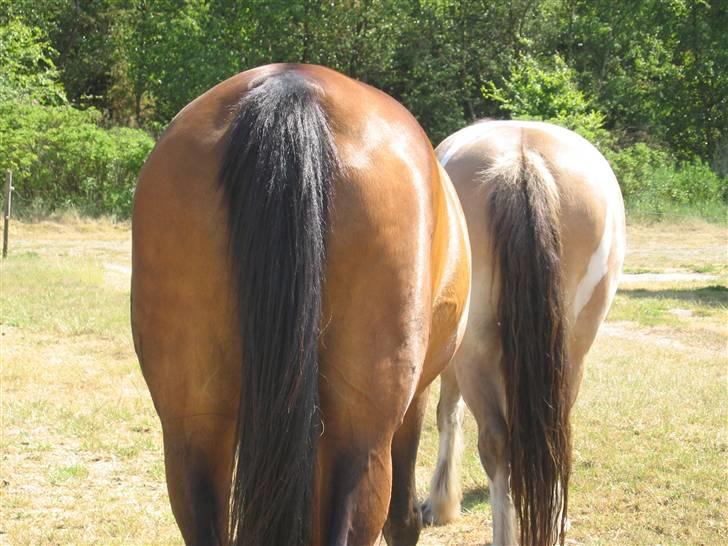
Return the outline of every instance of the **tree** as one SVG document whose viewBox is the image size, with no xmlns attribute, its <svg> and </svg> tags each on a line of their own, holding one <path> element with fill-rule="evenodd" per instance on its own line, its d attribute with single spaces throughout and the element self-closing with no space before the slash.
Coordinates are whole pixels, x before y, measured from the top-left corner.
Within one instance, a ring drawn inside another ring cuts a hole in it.
<svg viewBox="0 0 728 546">
<path fill-rule="evenodd" d="M 540 60 L 528 55 L 524 55 L 514 63 L 511 73 L 499 88 L 491 82 L 483 86 L 483 96 L 500 104 L 512 117 L 526 119 L 548 121 L 574 130 L 591 142 L 604 149 L 612 143 L 609 133 L 603 128 L 605 117 L 602 113 L 594 109 L 591 102 L 579 88 L 575 71 L 568 67 L 560 55 L 555 55 L 550 58 Z"/>
<path fill-rule="evenodd" d="M 44 104 L 61 104 L 66 102 L 64 90 L 59 80 L 59 74 L 52 60 L 54 52 L 40 29 L 31 27 L 18 20 L 14 19 L 0 26 L 0 101 L 16 100 Z"/>
</svg>

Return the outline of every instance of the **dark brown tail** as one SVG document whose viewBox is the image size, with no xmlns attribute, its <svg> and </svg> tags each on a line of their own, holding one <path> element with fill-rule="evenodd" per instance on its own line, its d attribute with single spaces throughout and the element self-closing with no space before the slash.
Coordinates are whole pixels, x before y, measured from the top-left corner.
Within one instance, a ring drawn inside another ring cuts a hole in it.
<svg viewBox="0 0 728 546">
<path fill-rule="evenodd" d="M 553 180 L 542 158 L 534 152 L 523 150 L 518 156 L 503 158 L 485 173 L 491 190 L 487 213 L 499 271 L 501 290 L 499 297 L 498 316 L 503 354 L 502 368 L 505 378 L 512 497 L 520 525 L 521 546 L 550 546 L 557 540 L 563 545 L 571 461 L 568 387 L 566 381 L 566 327 L 561 277 L 558 201 Z"/>
<path fill-rule="evenodd" d="M 239 105 L 231 128 L 220 174 L 227 204 L 231 255 L 238 290 L 241 336 L 243 340 L 243 368 L 230 513 L 229 544 L 250 546 L 304 546 L 310 540 L 314 486 L 314 470 L 318 421 L 318 342 L 329 200 L 338 165 L 336 149 L 316 86 L 294 71 L 273 75 L 248 92 Z"/>
</svg>

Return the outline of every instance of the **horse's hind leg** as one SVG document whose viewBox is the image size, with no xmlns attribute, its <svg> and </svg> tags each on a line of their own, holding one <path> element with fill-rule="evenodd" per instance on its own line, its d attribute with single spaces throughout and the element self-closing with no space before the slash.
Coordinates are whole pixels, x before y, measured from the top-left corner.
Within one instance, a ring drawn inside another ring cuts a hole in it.
<svg viewBox="0 0 728 546">
<path fill-rule="evenodd" d="M 230 458 L 234 428 L 231 423 L 221 423 L 207 417 L 199 417 L 165 426 L 164 438 L 166 479 L 172 509 L 186 544 L 203 546 L 225 544 L 226 539 L 228 490 L 230 486 Z"/>
<path fill-rule="evenodd" d="M 477 351 L 462 351 L 456 362 L 457 377 L 464 398 L 475 417 L 478 427 L 478 446 L 481 462 L 488 476 L 493 523 L 493 546 L 512 546 L 518 544 L 515 509 L 510 495 L 509 476 L 508 434 L 505 410 L 505 387 L 500 365 L 500 348 L 497 342 L 492 341 L 493 335 L 480 338 Z"/>
<path fill-rule="evenodd" d="M 517 544 L 515 509 L 511 498 L 509 484 L 510 476 L 507 449 L 507 441 L 506 422 L 502 415 L 494 412 L 482 420 L 484 424 L 479 424 L 478 445 L 481 461 L 486 471 L 488 478 L 492 511 L 493 529 L 493 546 L 509 546 Z"/>
<path fill-rule="evenodd" d="M 319 522 L 315 526 L 312 544 L 319 546 L 374 546 L 385 523 L 391 488 L 391 434 L 376 438 L 372 435 L 352 435 L 346 430 L 329 421 L 325 426 L 325 430 L 318 447 L 318 459 L 321 498 L 316 516 Z"/>
<path fill-rule="evenodd" d="M 410 478 L 413 471 L 417 440 L 425 404 L 425 395 L 415 393 L 417 377 L 412 374 L 422 367 L 426 353 L 427 333 L 413 328 L 418 322 L 392 321 L 392 308 L 388 305 L 371 305 L 372 294 L 391 294 L 399 314 L 415 307 L 408 300 L 409 294 L 405 289 L 393 291 L 389 275 L 381 275 L 382 284 L 351 282 L 354 288 L 360 288 L 361 293 L 355 293 L 347 284 L 330 282 L 339 278 L 331 274 L 329 286 L 347 288 L 348 298 L 336 298 L 347 303 L 358 312 L 345 315 L 347 320 L 330 321 L 321 345 L 326 348 L 320 368 L 319 399 L 323 424 L 317 455 L 319 506 L 315 528 L 313 544 L 331 546 L 372 546 L 376 544 L 386 523 L 392 497 L 394 478 L 400 503 L 396 502 L 392 530 L 398 533 L 421 525 L 414 513 L 414 486 Z M 371 278 L 371 268 L 366 275 Z"/>
<path fill-rule="evenodd" d="M 183 314 L 171 312 L 164 314 L 165 323 L 157 315 L 140 306 L 135 308 L 135 342 L 141 366 L 162 426 L 163 434 L 166 480 L 172 510 L 186 544 L 193 545 L 226 544 L 228 505 L 236 421 L 233 409 L 236 402 L 237 391 L 234 385 L 239 376 L 235 369 L 236 353 L 233 349 L 221 350 L 211 333 L 193 321 L 184 322 L 175 319 Z M 233 347 L 235 343 L 231 342 L 225 346 Z"/>
<path fill-rule="evenodd" d="M 459 514 L 462 493 L 460 483 L 460 460 L 462 449 L 462 423 L 464 406 L 455 374 L 454 365 L 450 364 L 441 375 L 440 397 L 437 408 L 437 422 L 439 437 L 439 447 L 437 464 L 431 482 L 429 497 L 422 507 L 423 518 L 426 524 L 444 525 L 457 518 Z"/>
<path fill-rule="evenodd" d="M 417 543 L 422 526 L 422 513 L 417 500 L 415 474 L 416 459 L 422 425 L 427 405 L 428 389 L 415 396 L 405 416 L 403 423 L 394 436 L 392 444 L 392 494 L 387 522 L 384 529 L 384 535 L 389 546 L 413 546 Z"/>
</svg>

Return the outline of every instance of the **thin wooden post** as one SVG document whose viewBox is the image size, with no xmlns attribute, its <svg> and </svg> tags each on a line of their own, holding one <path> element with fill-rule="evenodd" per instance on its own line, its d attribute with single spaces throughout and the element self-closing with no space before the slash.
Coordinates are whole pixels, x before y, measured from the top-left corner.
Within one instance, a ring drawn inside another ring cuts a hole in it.
<svg viewBox="0 0 728 546">
<path fill-rule="evenodd" d="M 12 171 L 7 170 L 6 175 L 5 191 L 4 214 L 3 248 L 2 253 L 3 258 L 7 257 L 8 246 L 9 224 L 11 209 L 11 199 L 13 187 L 12 184 Z"/>
</svg>

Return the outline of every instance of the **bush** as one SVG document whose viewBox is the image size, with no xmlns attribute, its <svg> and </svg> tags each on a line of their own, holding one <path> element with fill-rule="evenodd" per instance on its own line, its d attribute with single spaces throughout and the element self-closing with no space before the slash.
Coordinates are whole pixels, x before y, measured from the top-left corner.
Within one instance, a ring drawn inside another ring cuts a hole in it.
<svg viewBox="0 0 728 546">
<path fill-rule="evenodd" d="M 655 193 L 658 178 L 654 176 L 655 171 L 662 166 L 671 164 L 669 155 L 661 149 L 653 148 L 643 143 L 638 143 L 615 152 L 609 151 L 605 154 L 611 165 L 619 182 L 625 201 L 635 200 Z"/>
<path fill-rule="evenodd" d="M 123 217 L 130 215 L 133 190 L 137 176 L 146 157 L 154 145 L 153 139 L 143 131 L 125 128 L 103 129 L 99 124 L 101 120 L 100 112 L 93 110 L 80 111 L 69 106 L 48 106 L 10 101 L 0 103 L 0 167 L 13 170 L 19 197 L 18 204 L 49 210 L 73 206 L 89 214 L 107 213 Z"/>
<path fill-rule="evenodd" d="M 618 151 L 607 154 L 621 187 L 626 203 L 630 208 L 659 213 L 674 210 L 692 210 L 699 213 L 703 210 L 724 210 L 728 199 L 728 178 L 719 176 L 709 166 L 698 159 L 688 162 L 676 163 L 666 151 L 650 147 L 643 143 L 638 143 Z"/>
<path fill-rule="evenodd" d="M 495 101 L 514 118 L 547 121 L 573 130 L 598 147 L 611 163 L 621 187 L 627 207 L 660 214 L 666 211 L 687 211 L 691 214 L 724 210 L 728 196 L 728 178 L 719 176 L 706 164 L 697 159 L 690 162 L 676 163 L 673 157 L 664 150 L 639 143 L 614 151 L 618 141 L 604 127 L 605 115 L 591 107 L 591 102 L 579 88 L 575 71 L 558 55 L 548 58 L 536 58 L 526 55 L 511 67 L 510 74 L 499 87 L 490 82 L 481 88 L 484 98 Z"/>
<path fill-rule="evenodd" d="M 495 101 L 515 119 L 546 121 L 573 130 L 604 151 L 613 144 L 613 139 L 607 130 L 603 127 L 605 119 L 603 114 L 591 108 L 591 103 L 578 86 L 575 71 L 558 55 L 544 59 L 539 59 L 526 55 L 521 58 L 512 66 L 510 75 L 499 88 L 491 82 L 482 87 L 482 93 L 485 99 Z"/>
</svg>

